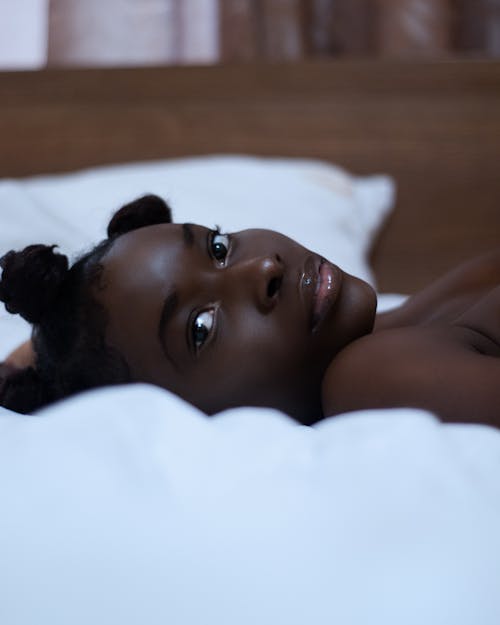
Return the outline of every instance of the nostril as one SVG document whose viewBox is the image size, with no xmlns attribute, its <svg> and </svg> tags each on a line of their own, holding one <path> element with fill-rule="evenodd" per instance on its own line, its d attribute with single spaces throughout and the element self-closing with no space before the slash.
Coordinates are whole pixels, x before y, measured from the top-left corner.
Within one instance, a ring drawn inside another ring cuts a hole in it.
<svg viewBox="0 0 500 625">
<path fill-rule="evenodd" d="M 281 285 L 281 278 L 276 277 L 271 279 L 268 285 L 267 291 L 267 295 L 269 298 L 273 298 L 275 296 L 279 289 Z"/>
</svg>

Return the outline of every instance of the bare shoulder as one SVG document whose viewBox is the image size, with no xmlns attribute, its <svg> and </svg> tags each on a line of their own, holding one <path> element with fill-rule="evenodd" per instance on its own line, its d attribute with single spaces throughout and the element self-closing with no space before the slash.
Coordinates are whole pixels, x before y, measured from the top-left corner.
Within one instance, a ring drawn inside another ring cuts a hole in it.
<svg viewBox="0 0 500 625">
<path fill-rule="evenodd" d="M 369 408 L 414 407 L 432 411 L 445 421 L 454 422 L 478 422 L 500 426 L 500 358 L 488 354 L 489 339 L 466 325 L 430 325 L 405 327 L 383 330 L 359 339 L 340 352 L 330 365 L 324 377 L 322 391 L 323 406 L 325 416 Z"/>
</svg>

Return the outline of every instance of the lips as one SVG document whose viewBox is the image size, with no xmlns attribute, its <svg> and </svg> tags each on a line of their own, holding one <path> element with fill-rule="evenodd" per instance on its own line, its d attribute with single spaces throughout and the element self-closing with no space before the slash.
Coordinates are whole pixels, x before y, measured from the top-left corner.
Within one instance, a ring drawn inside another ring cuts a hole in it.
<svg viewBox="0 0 500 625">
<path fill-rule="evenodd" d="M 341 280 L 341 273 L 339 268 L 322 258 L 309 258 L 306 263 L 302 277 L 301 284 L 308 303 L 308 313 L 310 321 L 310 328 L 313 333 L 317 330 L 336 302 L 340 290 Z"/>
</svg>

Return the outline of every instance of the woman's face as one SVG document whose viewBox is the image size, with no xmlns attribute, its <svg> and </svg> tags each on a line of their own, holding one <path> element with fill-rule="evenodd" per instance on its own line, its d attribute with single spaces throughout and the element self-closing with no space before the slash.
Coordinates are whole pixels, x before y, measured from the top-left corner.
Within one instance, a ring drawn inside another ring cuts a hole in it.
<svg viewBox="0 0 500 625">
<path fill-rule="evenodd" d="M 192 224 L 163 224 L 139 229 L 120 236 L 103 259 L 102 287 L 96 295 L 110 315 L 105 337 L 109 344 L 118 349 L 128 362 L 134 380 L 154 384 L 172 391 L 209 414 L 234 406 L 268 406 L 282 410 L 306 424 L 321 418 L 321 380 L 330 361 L 346 344 L 371 331 L 375 312 L 375 297 L 371 287 L 330 264 L 292 240 L 276 232 L 256 229 L 225 235 Z"/>
</svg>

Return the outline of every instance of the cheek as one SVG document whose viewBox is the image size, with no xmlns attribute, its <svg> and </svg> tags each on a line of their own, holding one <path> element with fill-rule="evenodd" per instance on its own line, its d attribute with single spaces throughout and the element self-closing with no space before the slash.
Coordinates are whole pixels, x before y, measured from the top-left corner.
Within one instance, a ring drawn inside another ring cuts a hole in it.
<svg viewBox="0 0 500 625">
<path fill-rule="evenodd" d="M 292 388 L 300 383 L 305 371 L 309 370 L 307 366 L 310 345 L 284 325 L 273 323 L 272 319 L 260 316 L 255 318 L 247 315 L 243 322 L 225 328 L 223 335 L 219 337 L 217 347 L 204 362 L 202 376 L 198 375 L 195 384 L 197 390 L 211 406 L 220 407 L 221 400 L 228 404 L 249 405 L 255 402 L 269 401 L 284 388 Z"/>
</svg>

